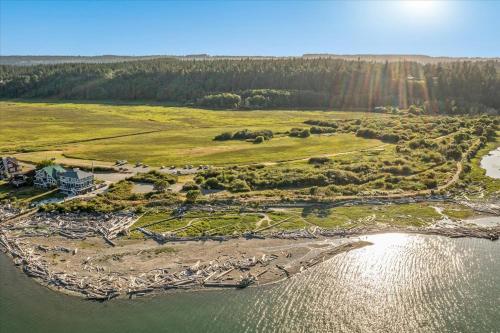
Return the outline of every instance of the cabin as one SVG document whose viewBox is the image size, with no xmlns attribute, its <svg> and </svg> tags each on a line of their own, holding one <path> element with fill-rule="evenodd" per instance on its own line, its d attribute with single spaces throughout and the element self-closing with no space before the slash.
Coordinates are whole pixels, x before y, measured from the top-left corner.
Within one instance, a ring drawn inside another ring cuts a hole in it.
<svg viewBox="0 0 500 333">
<path fill-rule="evenodd" d="M 67 171 L 59 165 L 50 165 L 36 171 L 34 181 L 33 183 L 35 187 L 42 188 L 49 188 L 58 186 L 59 182 L 60 175 Z"/>
<path fill-rule="evenodd" d="M 11 177 L 15 174 L 21 172 L 21 166 L 17 160 L 17 159 L 10 157 L 1 157 L 0 160 L 0 179 L 7 179 Z"/>
<path fill-rule="evenodd" d="M 68 170 L 64 172 L 59 175 L 59 186 L 62 193 L 69 195 L 78 195 L 86 193 L 92 191 L 94 188 L 94 175 L 91 173 L 83 171 L 77 168 L 73 168 L 72 170 Z"/>
</svg>

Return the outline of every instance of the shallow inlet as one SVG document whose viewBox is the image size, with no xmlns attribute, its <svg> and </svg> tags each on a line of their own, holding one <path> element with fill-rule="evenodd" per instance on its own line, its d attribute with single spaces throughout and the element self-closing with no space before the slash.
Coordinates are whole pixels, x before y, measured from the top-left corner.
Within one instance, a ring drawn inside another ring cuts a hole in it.
<svg viewBox="0 0 500 333">
<path fill-rule="evenodd" d="M 496 149 L 489 152 L 489 154 L 484 156 L 481 161 L 481 167 L 486 170 L 486 175 L 493 178 L 498 179 L 500 178 L 500 147 Z"/>
<path fill-rule="evenodd" d="M 264 287 L 232 290 L 177 293 L 131 300 L 120 299 L 101 304 L 59 294 L 40 286 L 14 267 L 8 257 L 0 254 L 0 332 L 122 332 L 332 332 L 400 332 L 404 326 L 404 331 L 419 332 L 443 332 L 456 331 L 494 332 L 500 327 L 500 298 L 500 243 L 477 239 L 455 239 L 433 236 L 398 234 L 383 234 L 363 237 L 374 245 L 339 255 L 284 282 Z"/>
</svg>

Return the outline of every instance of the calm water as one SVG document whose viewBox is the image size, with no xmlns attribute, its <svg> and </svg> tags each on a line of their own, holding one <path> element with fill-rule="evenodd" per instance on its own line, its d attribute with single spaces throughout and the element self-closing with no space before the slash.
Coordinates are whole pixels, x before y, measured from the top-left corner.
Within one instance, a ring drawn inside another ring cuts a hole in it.
<svg viewBox="0 0 500 333">
<path fill-rule="evenodd" d="M 482 168 L 486 170 L 486 175 L 490 177 L 498 179 L 499 177 L 500 179 L 500 147 L 494 150 L 493 150 L 487 155 L 482 158 L 481 163 Z"/>
<path fill-rule="evenodd" d="M 283 283 L 261 288 L 251 288 L 239 291 L 232 290 L 174 294 L 132 300 L 116 300 L 103 304 L 89 302 L 55 293 L 37 285 L 12 266 L 8 257 L 0 255 L 0 332 L 69 332 L 73 333 L 86 332 L 126 333 L 131 332 L 369 332 L 500 332 L 500 242 L 472 239 L 452 239 L 428 236 L 393 234 L 364 237 L 376 244 L 340 255 Z"/>
</svg>

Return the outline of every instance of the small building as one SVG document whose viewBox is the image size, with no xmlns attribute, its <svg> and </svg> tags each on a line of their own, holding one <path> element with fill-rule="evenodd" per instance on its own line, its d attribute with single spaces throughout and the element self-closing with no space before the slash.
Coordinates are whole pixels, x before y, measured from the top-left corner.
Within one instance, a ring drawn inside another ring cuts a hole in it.
<svg viewBox="0 0 500 333">
<path fill-rule="evenodd" d="M 44 188 L 49 188 L 58 186 L 59 184 L 60 175 L 67 171 L 59 165 L 50 165 L 36 171 L 35 177 L 33 183 L 35 187 Z"/>
<path fill-rule="evenodd" d="M 13 175 L 17 173 L 21 172 L 21 167 L 17 159 L 10 157 L 1 157 L 0 160 L 0 179 L 7 179 L 11 177 Z"/>
<path fill-rule="evenodd" d="M 65 171 L 59 175 L 59 186 L 62 193 L 69 195 L 78 195 L 86 193 L 94 189 L 94 175 L 91 173 L 83 171 L 77 168 L 73 168 L 75 169 Z"/>
<path fill-rule="evenodd" d="M 29 178 L 26 174 L 19 173 L 12 175 L 12 176 L 9 181 L 9 184 L 17 188 L 25 185 L 28 184 L 29 180 Z"/>
</svg>

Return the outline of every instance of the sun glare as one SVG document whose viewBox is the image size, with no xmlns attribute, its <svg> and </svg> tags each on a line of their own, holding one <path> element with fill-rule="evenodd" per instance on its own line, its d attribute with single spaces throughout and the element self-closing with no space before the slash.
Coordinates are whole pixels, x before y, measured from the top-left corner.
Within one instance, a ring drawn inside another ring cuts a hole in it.
<svg viewBox="0 0 500 333">
<path fill-rule="evenodd" d="M 436 1 L 414 0 L 412 1 L 401 1 L 397 2 L 397 13 L 399 18 L 414 24 L 420 23 L 426 25 L 430 24 L 434 25 L 439 23 L 443 23 L 446 17 L 448 16 L 446 7 L 448 7 L 444 1 Z"/>
<path fill-rule="evenodd" d="M 402 1 L 400 2 L 403 7 L 411 13 L 419 14 L 420 13 L 428 13 L 433 10 L 436 6 L 436 2 L 432 1 L 416 0 L 418 1 Z"/>
</svg>

